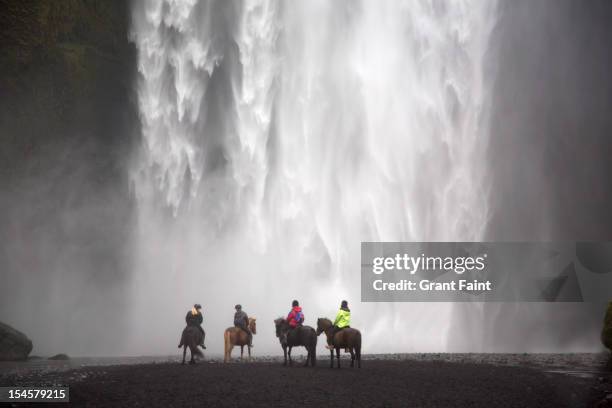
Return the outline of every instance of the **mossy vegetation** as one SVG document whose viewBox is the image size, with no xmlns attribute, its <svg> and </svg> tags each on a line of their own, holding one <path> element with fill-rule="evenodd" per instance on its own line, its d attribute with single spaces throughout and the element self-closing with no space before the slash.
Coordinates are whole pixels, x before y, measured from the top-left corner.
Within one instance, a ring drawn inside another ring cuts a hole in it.
<svg viewBox="0 0 612 408">
<path fill-rule="evenodd" d="M 605 347 L 612 351 L 612 302 L 609 302 L 607 308 L 604 320 L 604 324 L 602 332 L 601 337 L 602 342 Z"/>
<path fill-rule="evenodd" d="M 66 142 L 71 145 L 94 144 L 102 138 L 118 143 L 112 136 L 117 134 L 117 129 L 109 135 L 109 124 L 125 128 L 130 126 L 124 113 L 128 111 L 132 119 L 137 117 L 134 106 L 129 106 L 135 72 L 135 49 L 128 41 L 129 19 L 129 2 L 119 1 L 79 0 L 46 1 L 10 0 L 0 2 L 0 42 L 3 57 L 0 61 L 0 86 L 2 97 L 0 101 L 0 141 L 3 147 L 0 159 L 6 172 L 18 173 L 31 171 L 50 148 Z"/>
</svg>

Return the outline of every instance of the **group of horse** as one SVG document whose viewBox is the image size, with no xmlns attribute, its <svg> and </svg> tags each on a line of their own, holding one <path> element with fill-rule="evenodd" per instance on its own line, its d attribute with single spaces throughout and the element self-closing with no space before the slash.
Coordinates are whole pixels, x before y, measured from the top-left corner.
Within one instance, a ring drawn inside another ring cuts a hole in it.
<svg viewBox="0 0 612 408">
<path fill-rule="evenodd" d="M 316 353 L 317 339 L 320 334 L 325 333 L 328 345 L 332 343 L 333 335 L 333 347 L 330 351 L 330 367 L 334 368 L 334 350 L 337 358 L 337 367 L 340 368 L 340 351 L 343 349 L 351 354 L 351 368 L 357 363 L 357 367 L 361 368 L 361 334 L 359 330 L 352 328 L 346 328 L 336 331 L 331 320 L 324 318 L 318 318 L 316 331 L 311 326 L 301 325 L 292 329 L 288 321 L 283 318 L 274 319 L 276 334 L 284 353 L 284 365 L 292 365 L 291 352 L 293 347 L 306 347 L 307 355 L 304 366 L 316 366 Z M 244 355 L 244 348 L 247 347 L 249 360 L 251 356 L 251 347 L 249 346 L 247 332 L 237 327 L 230 327 L 224 331 L 224 362 L 229 362 L 231 358 L 231 352 L 236 345 L 241 347 L 241 360 Z M 195 356 L 203 356 L 197 345 L 202 344 L 202 332 L 196 327 L 187 326 L 183 331 L 179 347 L 183 347 L 183 357 L 182 364 L 185 364 L 186 351 L 189 346 L 191 354 L 190 364 L 195 364 Z M 249 329 L 254 336 L 257 332 L 256 318 L 249 318 L 248 325 Z"/>
</svg>

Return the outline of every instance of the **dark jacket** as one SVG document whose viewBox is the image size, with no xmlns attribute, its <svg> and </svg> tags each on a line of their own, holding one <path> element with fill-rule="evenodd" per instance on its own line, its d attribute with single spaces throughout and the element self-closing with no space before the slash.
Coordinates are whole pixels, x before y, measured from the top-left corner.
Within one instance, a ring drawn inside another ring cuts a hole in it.
<svg viewBox="0 0 612 408">
<path fill-rule="evenodd" d="M 198 310 L 197 314 L 194 314 L 193 311 L 189 311 L 187 314 L 185 319 L 188 326 L 199 326 L 201 325 L 203 321 L 203 317 L 201 313 Z"/>
<path fill-rule="evenodd" d="M 234 316 L 234 325 L 238 327 L 248 327 L 248 317 L 247 315 L 244 311 L 240 310 L 236 312 Z"/>
</svg>

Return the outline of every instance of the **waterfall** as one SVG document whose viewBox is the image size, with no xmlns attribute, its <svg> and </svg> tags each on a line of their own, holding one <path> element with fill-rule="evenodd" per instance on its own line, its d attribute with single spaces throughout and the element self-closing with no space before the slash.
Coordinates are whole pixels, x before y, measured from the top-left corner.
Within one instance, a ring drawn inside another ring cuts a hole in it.
<svg viewBox="0 0 612 408">
<path fill-rule="evenodd" d="M 133 292 L 136 336 L 163 339 L 151 352 L 169 350 L 183 324 L 181 317 L 194 302 L 202 303 L 206 328 L 213 350 L 220 351 L 222 330 L 231 324 L 234 303 L 241 303 L 247 312 L 261 318 L 258 353 L 277 351 L 271 320 L 287 312 L 294 297 L 303 304 L 307 324 L 315 324 L 318 316 L 332 316 L 342 299 L 347 299 L 353 310 L 353 325 L 363 330 L 367 351 L 445 351 L 452 304 L 360 304 L 360 241 L 481 240 L 488 220 L 488 190 L 484 155 L 488 136 L 487 103 L 489 84 L 484 68 L 489 36 L 494 23 L 495 3 L 472 0 L 436 1 L 231 1 L 159 0 L 134 3 L 132 37 L 138 51 L 138 99 L 142 128 L 142 147 L 133 160 L 132 183 L 138 206 L 139 229 L 135 237 Z M 144 309 L 155 314 L 155 321 L 140 321 Z M 394 340 L 384 335 L 388 327 L 398 334 Z"/>
</svg>

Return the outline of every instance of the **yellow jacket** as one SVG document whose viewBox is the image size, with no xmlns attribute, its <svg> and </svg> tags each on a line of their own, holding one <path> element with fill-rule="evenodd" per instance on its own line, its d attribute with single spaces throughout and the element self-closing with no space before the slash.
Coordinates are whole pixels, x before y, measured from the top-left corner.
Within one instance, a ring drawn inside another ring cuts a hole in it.
<svg viewBox="0 0 612 408">
<path fill-rule="evenodd" d="M 349 326 L 350 326 L 350 311 L 345 309 L 340 309 L 337 314 L 333 325 L 339 328 L 343 328 Z"/>
</svg>

